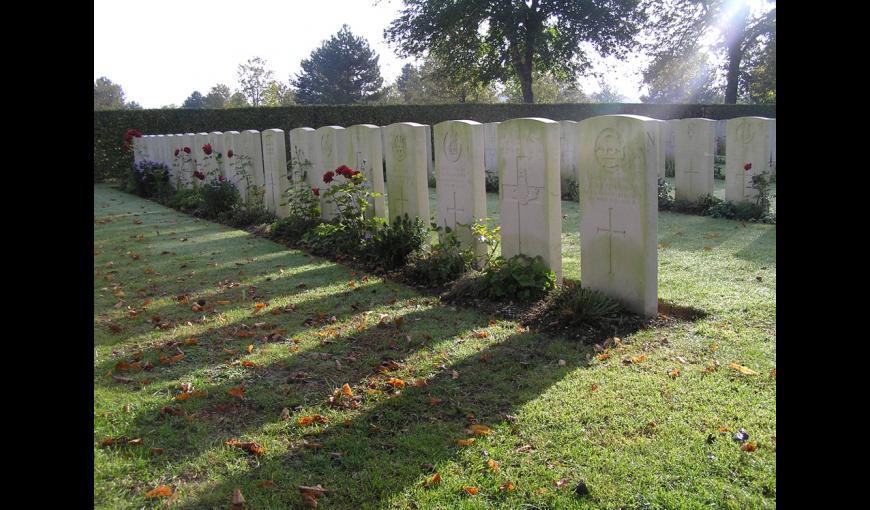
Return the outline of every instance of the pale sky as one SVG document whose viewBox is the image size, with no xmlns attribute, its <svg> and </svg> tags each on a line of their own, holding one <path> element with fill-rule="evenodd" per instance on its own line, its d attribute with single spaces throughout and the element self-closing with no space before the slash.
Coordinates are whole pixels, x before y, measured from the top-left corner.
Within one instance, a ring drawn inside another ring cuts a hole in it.
<svg viewBox="0 0 870 510">
<path fill-rule="evenodd" d="M 277 80 L 287 84 L 291 75 L 300 71 L 299 62 L 347 23 L 355 35 L 365 37 L 379 56 L 380 69 L 386 85 L 399 75 L 402 66 L 412 60 L 400 60 L 383 40 L 383 31 L 396 16 L 402 6 L 401 0 L 217 0 L 150 0 L 138 3 L 116 0 L 94 0 L 94 79 L 105 76 L 122 87 L 127 101 L 135 101 L 147 109 L 172 104 L 179 106 L 196 89 L 204 95 L 216 84 L 221 83 L 234 90 L 238 87 L 236 70 L 239 64 L 254 56 L 264 58 Z M 630 102 L 638 102 L 642 94 L 639 67 L 642 57 L 637 57 L 626 64 L 610 58 L 595 69 L 607 72 L 607 82 Z M 587 96 L 600 89 L 595 79 L 583 79 L 580 83 Z"/>
</svg>

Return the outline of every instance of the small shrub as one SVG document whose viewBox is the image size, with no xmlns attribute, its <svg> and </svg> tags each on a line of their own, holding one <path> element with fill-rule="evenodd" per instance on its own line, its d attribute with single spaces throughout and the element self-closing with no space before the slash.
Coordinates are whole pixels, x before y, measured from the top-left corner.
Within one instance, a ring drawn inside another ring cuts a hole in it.
<svg viewBox="0 0 870 510">
<path fill-rule="evenodd" d="M 672 187 L 666 180 L 662 178 L 658 178 L 658 206 L 659 210 L 669 210 L 673 204 L 673 200 L 671 197 L 671 193 Z"/>
<path fill-rule="evenodd" d="M 317 255 L 333 255 L 347 252 L 349 242 L 349 238 L 346 227 L 342 224 L 320 223 L 303 234 L 301 240 L 302 244 L 312 252 Z"/>
<path fill-rule="evenodd" d="M 483 290 L 489 298 L 497 300 L 511 300 L 528 301 L 541 298 L 550 290 L 555 289 L 555 273 L 547 267 L 540 256 L 533 258 L 523 255 L 517 255 L 506 260 L 500 257 L 494 261 L 484 272 L 482 279 Z"/>
<path fill-rule="evenodd" d="M 715 155 L 714 158 L 714 179 L 725 180 L 725 156 Z"/>
<path fill-rule="evenodd" d="M 276 218 L 274 214 L 265 209 L 259 208 L 237 208 L 233 210 L 221 213 L 218 217 L 218 221 L 236 228 L 243 228 L 255 225 L 272 224 Z"/>
<path fill-rule="evenodd" d="M 271 228 L 271 238 L 277 241 L 295 243 L 301 241 L 303 237 L 320 223 L 319 220 L 290 215 L 290 216 L 280 219 L 274 222 Z"/>
<path fill-rule="evenodd" d="M 175 209 L 188 213 L 198 210 L 203 205 L 203 198 L 201 188 L 182 188 L 173 195 L 170 198 L 167 205 Z"/>
<path fill-rule="evenodd" d="M 491 172 L 485 172 L 485 188 L 486 192 L 495 193 L 499 193 L 499 178 L 497 173 Z"/>
<path fill-rule="evenodd" d="M 430 251 L 422 254 L 412 254 L 405 272 L 405 277 L 416 284 L 427 286 L 441 285 L 457 278 L 472 268 L 475 258 L 473 249 L 461 245 L 454 232 L 447 228 L 441 242 L 433 247 Z"/>
<path fill-rule="evenodd" d="M 568 325 L 595 324 L 618 315 L 623 312 L 623 308 L 618 301 L 598 291 L 582 287 L 578 284 L 566 284 L 558 290 L 552 300 L 551 315 L 555 315 L 555 319 Z"/>
<path fill-rule="evenodd" d="M 567 200 L 577 202 L 579 202 L 579 184 L 574 177 L 569 177 L 561 191 L 561 196 L 562 200 Z"/>
<path fill-rule="evenodd" d="M 164 164 L 159 162 L 147 160 L 142 160 L 132 166 L 130 171 L 127 175 L 125 180 L 124 189 L 129 192 L 144 198 L 154 198 L 159 200 L 164 199 L 172 194 L 173 189 L 170 184 L 169 168 Z"/>
<path fill-rule="evenodd" d="M 204 215 L 208 218 L 217 218 L 221 213 L 230 212 L 236 207 L 240 200 L 240 194 L 234 185 L 227 181 L 221 181 L 215 180 L 210 183 L 202 186 L 202 195 L 203 201 L 201 209 Z"/>
<path fill-rule="evenodd" d="M 406 264 L 410 255 L 422 249 L 428 239 L 429 233 L 428 229 L 420 218 L 410 219 L 406 213 L 403 217 L 396 217 L 392 224 L 382 226 L 366 239 L 362 248 L 363 258 L 367 261 L 389 270 L 398 268 Z"/>
</svg>

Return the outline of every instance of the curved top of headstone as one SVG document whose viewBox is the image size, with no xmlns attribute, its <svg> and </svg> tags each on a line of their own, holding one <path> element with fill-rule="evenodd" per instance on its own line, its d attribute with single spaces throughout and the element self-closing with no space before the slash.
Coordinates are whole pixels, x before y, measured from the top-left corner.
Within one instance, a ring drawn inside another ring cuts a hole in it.
<svg viewBox="0 0 870 510">
<path fill-rule="evenodd" d="M 213 131 L 208 134 L 213 135 L 219 135 L 224 133 L 220 131 L 219 131 Z"/>
<path fill-rule="evenodd" d="M 279 133 L 277 132 L 283 133 L 283 130 L 278 128 L 273 128 L 265 130 L 262 132 Z"/>
<path fill-rule="evenodd" d="M 558 124 L 558 122 L 551 119 L 535 117 L 524 117 L 522 118 L 518 118 L 510 119 L 504 122 L 504 123 L 520 121 L 535 121 L 545 123 L 549 123 Z"/>
<path fill-rule="evenodd" d="M 696 122 L 701 121 L 711 123 L 715 123 L 718 121 L 711 119 L 699 117 L 691 117 L 693 118 L 689 118 L 673 119 L 668 122 L 675 122 L 692 121 Z"/>
<path fill-rule="evenodd" d="M 200 133 L 196 133 L 195 136 L 208 136 L 208 133 L 204 132 L 198 132 Z"/>
<path fill-rule="evenodd" d="M 771 118 L 756 116 L 746 116 L 742 117 L 736 117 L 728 119 L 727 118 L 728 121 L 735 120 L 751 119 L 754 120 L 763 120 L 767 121 L 774 120 L 776 119 Z"/>
<path fill-rule="evenodd" d="M 315 129 L 308 127 L 298 127 L 300 128 L 295 128 L 289 131 L 291 132 L 291 133 L 295 131 L 304 131 L 306 132 L 311 131 L 311 132 L 315 131 Z"/>
<path fill-rule="evenodd" d="M 378 129 L 381 127 L 373 124 L 356 124 L 351 126 L 350 126 L 346 129 L 355 128 L 359 128 Z"/>
<path fill-rule="evenodd" d="M 448 121 L 443 121 L 435 125 L 436 127 L 442 125 L 446 125 L 452 123 L 459 123 L 469 125 L 482 125 L 482 124 L 476 121 L 470 120 L 446 120 Z"/>
<path fill-rule="evenodd" d="M 225 134 L 241 134 L 237 131 L 230 130 L 232 131 L 228 131 L 222 132 Z"/>
<path fill-rule="evenodd" d="M 593 120 L 600 117 L 615 118 L 619 118 L 634 119 L 644 121 L 659 121 L 659 119 L 655 119 L 650 117 L 643 116 L 630 114 L 610 114 L 606 115 L 602 115 L 588 118 L 580 122 L 584 122 L 588 120 Z"/>
<path fill-rule="evenodd" d="M 397 123 L 393 123 L 385 127 L 399 126 L 416 127 L 424 127 L 428 126 L 423 124 L 412 122 L 399 122 Z"/>
<path fill-rule="evenodd" d="M 254 133 L 258 134 L 261 133 L 257 130 L 249 129 L 251 130 L 246 130 L 242 133 L 249 133 L 253 134 Z"/>
<path fill-rule="evenodd" d="M 346 129 L 342 126 L 334 125 L 329 125 L 325 126 L 322 126 L 315 131 L 317 131 L 329 129 L 336 130 L 341 130 Z"/>
</svg>

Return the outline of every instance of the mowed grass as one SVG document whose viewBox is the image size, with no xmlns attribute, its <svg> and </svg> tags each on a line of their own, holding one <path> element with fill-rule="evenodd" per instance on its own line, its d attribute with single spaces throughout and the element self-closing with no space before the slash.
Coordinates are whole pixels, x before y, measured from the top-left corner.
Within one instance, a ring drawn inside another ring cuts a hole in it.
<svg viewBox="0 0 870 510">
<path fill-rule="evenodd" d="M 237 487 L 251 508 L 304 508 L 297 486 L 321 484 L 328 492 L 319 499 L 320 508 L 774 508 L 776 504 L 776 384 L 775 227 L 667 213 L 659 214 L 659 295 L 669 303 L 701 309 L 710 315 L 694 322 L 679 321 L 666 328 L 642 330 L 625 338 L 601 361 L 591 347 L 524 331 L 509 321 L 496 321 L 471 309 L 452 307 L 404 286 L 363 274 L 227 227 L 195 219 L 105 186 L 94 186 L 94 495 L 96 508 L 163 508 L 168 498 L 146 499 L 147 491 L 166 484 L 174 489 L 173 508 L 227 508 Z M 579 211 L 576 203 L 562 202 L 565 277 L 579 278 Z M 137 354 L 154 365 L 152 371 L 118 372 L 115 365 Z M 260 444 L 265 450 L 260 456 L 223 444 L 231 438 Z M 743 427 L 758 450 L 746 453 L 730 436 Z M 123 436 L 142 439 L 142 445 L 99 446 L 102 439 Z M 355 395 L 332 404 L 329 397 L 346 382 Z M 185 382 L 205 395 L 175 400 Z M 299 418 L 319 414 L 329 423 L 299 426 Z M 487 425 L 493 433 L 476 437 L 466 429 L 473 424 Z M 753 369 L 758 375 L 743 375 L 728 367 L 733 362 Z M 183 359 L 161 366 L 160 351 L 168 357 L 184 353 Z M 578 497 L 572 490 L 582 479 L 590 494 Z M 437 472 L 442 482 L 426 489 L 423 484 Z M 190 309 L 197 299 L 206 300 L 206 312 Z M 386 383 L 390 377 L 407 382 L 401 390 Z M 400 363 L 384 374 L 378 367 L 391 360 Z M 229 389 L 245 387 L 243 399 L 229 395 Z M 166 406 L 180 410 L 183 415 L 160 414 Z M 643 361 L 625 365 L 622 360 L 643 355 Z M 460 447 L 455 441 L 475 437 L 473 444 Z M 490 212 L 498 198 L 489 195 Z M 188 294 L 187 304 L 173 299 Z M 477 487 L 476 496 L 462 488 Z"/>
</svg>

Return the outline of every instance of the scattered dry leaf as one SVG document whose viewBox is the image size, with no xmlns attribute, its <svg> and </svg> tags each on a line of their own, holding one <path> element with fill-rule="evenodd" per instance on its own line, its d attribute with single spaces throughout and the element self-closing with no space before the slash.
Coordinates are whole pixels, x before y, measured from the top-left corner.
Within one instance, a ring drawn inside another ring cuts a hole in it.
<svg viewBox="0 0 870 510">
<path fill-rule="evenodd" d="M 351 397 L 353 396 L 353 392 L 349 384 L 345 383 L 341 388 L 341 392 L 346 396 Z"/>
<path fill-rule="evenodd" d="M 466 439 L 461 439 L 456 441 L 457 445 L 462 446 L 468 446 L 475 442 L 476 438 L 470 438 Z"/>
<path fill-rule="evenodd" d="M 753 443 L 752 442 L 748 442 L 743 445 L 739 448 L 743 451 L 748 452 L 753 452 L 757 450 L 757 446 Z"/>
<path fill-rule="evenodd" d="M 488 426 L 480 424 L 472 424 L 468 429 L 468 431 L 476 436 L 487 435 L 492 435 L 493 433 L 491 429 Z"/>
<path fill-rule="evenodd" d="M 490 471 L 496 473 L 500 471 L 500 469 L 499 465 L 495 460 L 491 459 L 490 458 L 487 462 L 487 466 L 489 467 Z"/>
<path fill-rule="evenodd" d="M 424 481 L 423 486 L 425 488 L 429 488 L 439 484 L 441 481 L 441 477 L 439 473 L 435 473 L 432 477 Z"/>
<path fill-rule="evenodd" d="M 243 398 L 245 396 L 245 392 L 246 390 L 244 386 L 239 386 L 241 387 L 235 387 L 229 388 L 228 392 L 231 396 L 239 398 Z"/>
<path fill-rule="evenodd" d="M 680 374 L 680 370 L 679 368 L 675 368 L 667 373 L 673 379 L 677 378 Z"/>
<path fill-rule="evenodd" d="M 395 388 L 404 388 L 406 385 L 405 381 L 401 379 L 395 378 L 391 378 L 386 381 L 386 382 Z"/>
<path fill-rule="evenodd" d="M 514 489 L 514 484 L 509 481 L 499 487 L 500 492 L 501 491 L 513 491 Z"/>
<path fill-rule="evenodd" d="M 173 494 L 173 489 L 168 486 L 160 486 L 147 492 L 146 495 L 147 498 L 168 497 Z"/>
<path fill-rule="evenodd" d="M 756 375 L 758 373 L 752 370 L 747 367 L 740 365 L 736 363 L 732 363 L 728 366 L 732 369 L 744 375 Z"/>
<path fill-rule="evenodd" d="M 265 450 L 263 447 L 252 441 L 250 442 L 245 442 L 239 441 L 235 439 L 231 439 L 227 441 L 226 440 L 225 445 L 239 448 L 256 455 L 262 454 Z"/>
<path fill-rule="evenodd" d="M 328 418 L 318 414 L 314 415 L 300 417 L 297 421 L 298 425 L 303 426 L 315 423 L 326 424 L 329 422 Z"/>
<path fill-rule="evenodd" d="M 479 491 L 477 487 L 469 486 L 463 486 L 462 489 L 467 493 L 471 495 L 477 495 Z"/>
</svg>

